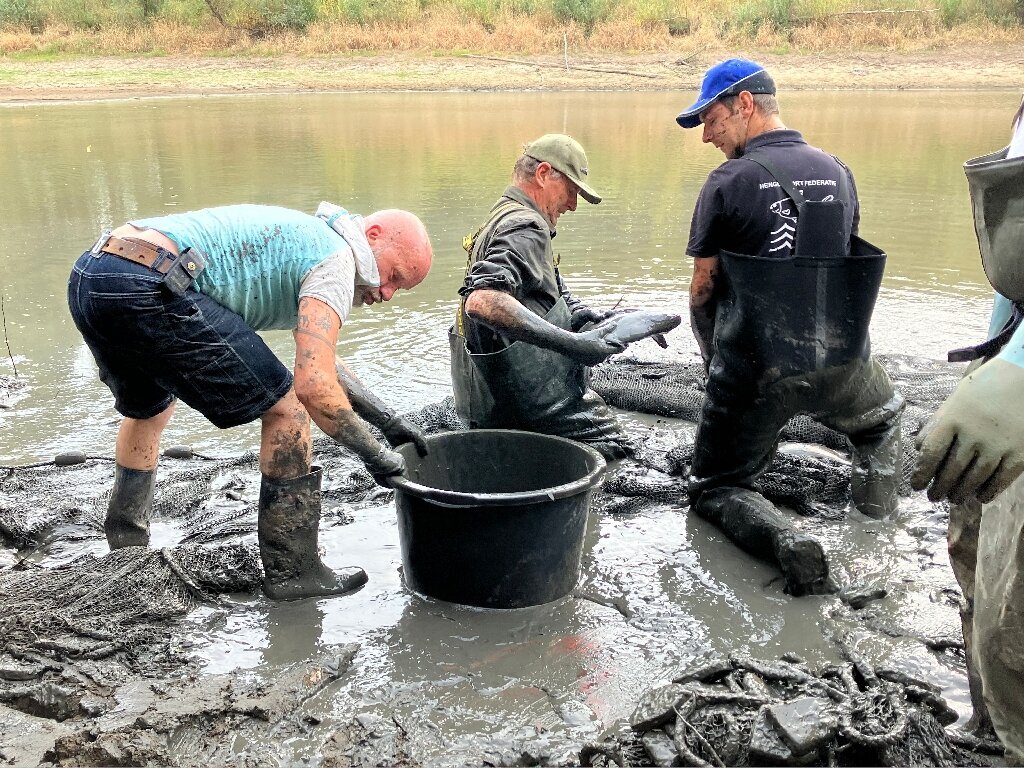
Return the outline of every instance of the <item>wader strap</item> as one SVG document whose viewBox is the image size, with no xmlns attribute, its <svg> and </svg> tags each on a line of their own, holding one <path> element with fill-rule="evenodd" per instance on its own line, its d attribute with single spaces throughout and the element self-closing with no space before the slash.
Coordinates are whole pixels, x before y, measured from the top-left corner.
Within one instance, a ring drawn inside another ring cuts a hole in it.
<svg viewBox="0 0 1024 768">
<path fill-rule="evenodd" d="M 801 233 L 807 231 L 804 215 L 806 199 L 796 189 L 792 179 L 786 174 L 759 149 L 743 156 L 759 165 L 772 176 L 791 199 L 796 207 L 798 215 L 796 240 L 794 244 L 794 253 L 801 242 Z M 828 314 L 828 275 L 824 269 L 818 269 L 816 283 L 815 318 L 816 326 L 822 333 L 827 326 Z M 847 195 L 846 166 L 833 157 L 839 167 L 839 179 L 837 189 L 837 202 L 844 206 Z M 819 344 L 815 347 L 816 369 L 821 370 L 826 364 L 826 350 L 824 345 Z"/>
<path fill-rule="evenodd" d="M 989 358 L 999 353 L 1013 335 L 1024 320 L 1024 310 L 1020 304 L 1015 302 L 1013 306 L 1013 311 L 1000 332 L 992 338 L 978 345 L 951 350 L 947 354 L 948 362 L 968 362 L 983 358 Z"/>
<path fill-rule="evenodd" d="M 760 150 L 755 149 L 752 153 L 742 155 L 743 159 L 748 159 L 759 165 L 773 177 L 795 204 L 799 213 L 805 201 L 804 196 L 797 191 L 791 178 L 786 174 Z M 837 192 L 837 199 L 843 202 L 848 198 L 847 190 L 848 184 L 846 177 L 847 169 L 843 163 L 833 156 L 840 170 Z"/>
<path fill-rule="evenodd" d="M 474 233 L 467 235 L 463 238 L 463 247 L 467 254 L 467 262 L 463 279 L 467 278 L 474 262 L 473 253 L 477 251 L 476 244 L 481 234 L 486 232 L 486 240 L 482 247 L 485 251 L 499 223 L 509 215 L 519 210 L 529 210 L 525 205 L 513 200 L 509 200 L 493 208 L 488 219 Z M 456 311 L 455 328 L 457 334 L 465 339 L 465 296 L 460 301 Z"/>
</svg>

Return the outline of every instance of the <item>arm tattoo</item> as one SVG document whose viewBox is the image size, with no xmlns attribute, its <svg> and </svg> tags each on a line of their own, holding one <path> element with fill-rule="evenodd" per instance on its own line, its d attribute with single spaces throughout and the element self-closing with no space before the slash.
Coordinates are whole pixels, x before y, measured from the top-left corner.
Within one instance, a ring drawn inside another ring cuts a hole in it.
<svg viewBox="0 0 1024 768">
<path fill-rule="evenodd" d="M 302 334 L 312 337 L 322 342 L 333 350 L 334 346 L 325 336 L 319 333 L 300 327 L 295 330 L 295 335 Z"/>
</svg>

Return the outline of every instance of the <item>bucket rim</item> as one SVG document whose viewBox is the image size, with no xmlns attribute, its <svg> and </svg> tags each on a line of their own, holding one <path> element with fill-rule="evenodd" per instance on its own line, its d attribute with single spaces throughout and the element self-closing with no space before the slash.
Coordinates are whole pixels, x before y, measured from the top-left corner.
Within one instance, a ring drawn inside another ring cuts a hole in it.
<svg viewBox="0 0 1024 768">
<path fill-rule="evenodd" d="M 497 429 L 473 429 L 442 432 L 427 436 L 428 446 L 433 438 L 455 434 L 477 433 L 523 434 L 563 443 L 581 451 L 590 459 L 592 466 L 585 476 L 571 482 L 545 489 L 508 493 L 470 493 L 431 487 L 415 482 L 404 476 L 389 478 L 390 484 L 396 491 L 446 507 L 490 507 L 519 506 L 567 498 L 595 488 L 600 484 L 607 467 L 606 459 L 595 449 L 582 443 L 559 436 L 523 430 Z"/>
</svg>

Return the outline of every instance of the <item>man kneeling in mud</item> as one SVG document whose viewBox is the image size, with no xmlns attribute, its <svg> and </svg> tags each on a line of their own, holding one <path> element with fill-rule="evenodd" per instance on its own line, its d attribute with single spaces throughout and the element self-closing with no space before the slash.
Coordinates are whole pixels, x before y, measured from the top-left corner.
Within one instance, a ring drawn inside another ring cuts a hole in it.
<svg viewBox="0 0 1024 768">
<path fill-rule="evenodd" d="M 851 489 L 854 505 L 864 514 L 880 518 L 895 510 L 900 450 L 900 418 L 905 402 L 871 352 L 868 327 L 882 277 L 885 255 L 858 237 L 859 207 L 852 172 L 834 156 L 808 145 L 800 134 L 781 123 L 773 78 L 759 64 L 735 58 L 712 67 L 705 75 L 699 99 L 676 118 L 683 128 L 703 127 L 703 142 L 715 144 L 727 161 L 710 174 L 700 193 L 693 216 L 687 252 L 695 261 L 689 296 L 692 327 L 710 373 L 697 432 L 689 489 L 695 512 L 720 527 L 737 545 L 780 566 L 791 594 L 821 593 L 834 589 L 825 552 L 816 538 L 795 528 L 758 490 L 757 482 L 772 458 L 782 429 L 791 417 L 804 412 L 849 437 L 853 462 Z"/>
</svg>

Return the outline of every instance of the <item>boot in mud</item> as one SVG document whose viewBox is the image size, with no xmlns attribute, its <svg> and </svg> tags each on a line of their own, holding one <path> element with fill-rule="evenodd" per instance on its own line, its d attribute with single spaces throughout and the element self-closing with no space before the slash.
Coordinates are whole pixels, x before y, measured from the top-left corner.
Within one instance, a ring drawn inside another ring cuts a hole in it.
<svg viewBox="0 0 1024 768">
<path fill-rule="evenodd" d="M 779 532 L 774 541 L 775 556 L 786 582 L 786 591 L 793 596 L 799 596 L 815 594 L 829 594 L 837 591 L 837 587 L 830 576 L 828 561 L 821 545 L 813 536 L 792 530 Z"/>
<path fill-rule="evenodd" d="M 104 523 L 104 529 L 110 550 L 130 546 L 149 546 L 149 524 L 154 493 L 156 471 L 130 469 L 117 464 L 115 468 L 114 483 Z"/>
<path fill-rule="evenodd" d="M 774 505 L 761 494 L 749 489 L 734 487 L 721 487 L 702 492 L 694 507 L 698 514 L 716 525 L 744 551 L 778 565 L 786 581 L 786 591 L 795 596 L 836 592 L 836 587 L 829 575 L 829 565 L 823 549 L 815 538 L 794 529 Z"/>
<path fill-rule="evenodd" d="M 259 501 L 258 536 L 260 553 L 264 568 L 263 592 L 272 599 L 281 600 L 345 594 L 356 590 L 367 582 L 367 575 L 361 568 L 353 567 L 337 572 L 331 570 L 321 561 L 318 550 L 318 529 L 320 517 L 320 495 L 321 469 L 315 466 L 310 474 L 297 478 L 281 481 L 262 476 Z"/>
</svg>

